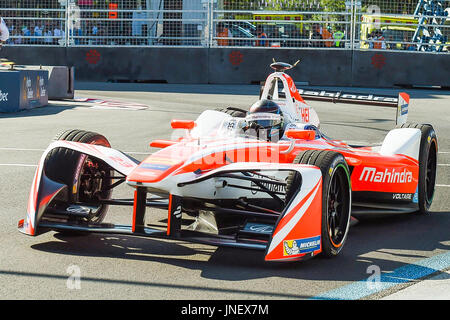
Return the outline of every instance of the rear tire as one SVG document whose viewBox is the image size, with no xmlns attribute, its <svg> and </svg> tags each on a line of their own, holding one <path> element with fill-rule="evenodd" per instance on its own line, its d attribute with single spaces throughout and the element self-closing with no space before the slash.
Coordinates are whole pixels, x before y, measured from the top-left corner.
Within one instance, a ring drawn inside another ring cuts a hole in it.
<svg viewBox="0 0 450 320">
<path fill-rule="evenodd" d="M 418 194 L 419 213 L 424 214 L 430 214 L 429 210 L 433 201 L 436 178 L 438 145 L 436 134 L 432 125 L 426 124 L 420 124 L 408 122 L 397 127 L 400 128 L 415 128 L 421 130 L 421 138 L 419 156 L 419 171 Z"/>
<path fill-rule="evenodd" d="M 351 186 L 349 169 L 344 157 L 339 153 L 332 151 L 322 150 L 308 150 L 298 154 L 292 163 L 313 165 L 319 167 L 322 173 L 322 214 L 321 233 L 322 255 L 329 258 L 337 256 L 341 252 L 347 238 L 350 223 L 351 211 Z M 298 172 L 291 172 L 287 179 L 286 197 L 287 201 L 293 196 L 301 184 Z"/>
<path fill-rule="evenodd" d="M 45 162 L 45 173 L 49 179 L 68 185 L 68 199 L 70 203 L 79 202 L 93 203 L 100 198 L 103 199 L 110 199 L 112 191 L 107 189 L 111 184 L 111 170 L 108 165 L 96 159 L 72 150 L 64 148 L 56 148 L 47 155 Z M 61 140 L 100 145 L 106 147 L 110 147 L 110 143 L 103 135 L 93 132 L 75 129 L 66 130 L 55 136 L 54 141 Z M 108 210 L 108 205 L 100 205 L 95 215 L 90 216 L 89 219 L 83 218 L 78 218 L 76 222 L 82 222 L 98 224 L 102 222 Z"/>
</svg>

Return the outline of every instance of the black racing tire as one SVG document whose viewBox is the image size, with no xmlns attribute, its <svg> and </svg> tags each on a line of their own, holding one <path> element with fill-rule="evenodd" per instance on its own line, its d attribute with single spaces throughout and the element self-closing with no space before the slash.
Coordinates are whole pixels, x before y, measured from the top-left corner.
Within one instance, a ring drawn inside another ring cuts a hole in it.
<svg viewBox="0 0 450 320">
<path fill-rule="evenodd" d="M 411 122 L 407 122 L 396 127 L 399 128 L 415 128 L 421 130 L 421 139 L 419 153 L 419 171 L 418 194 L 419 213 L 424 214 L 429 214 L 434 195 L 436 179 L 438 146 L 437 137 L 433 126 L 429 124 L 419 124 Z"/>
<path fill-rule="evenodd" d="M 111 179 L 112 173 L 110 167 L 103 162 L 75 151 L 64 148 L 54 148 L 46 157 L 44 167 L 46 176 L 52 180 L 68 185 L 68 199 L 70 203 L 77 202 L 93 202 L 100 197 L 103 199 L 110 199 L 112 191 L 107 188 L 111 185 Z M 60 133 L 55 136 L 54 141 L 61 140 L 92 144 L 98 145 L 106 147 L 111 147 L 109 142 L 103 135 L 93 132 L 75 129 L 69 129 Z M 90 219 L 83 218 L 76 222 L 84 222 L 97 224 L 102 222 L 108 210 L 108 205 L 100 205 L 95 215 L 88 218 Z M 99 192 L 90 192 L 89 188 L 94 188 L 99 185 L 106 190 Z M 95 177 L 93 183 L 86 182 L 84 176 Z"/>
<path fill-rule="evenodd" d="M 217 108 L 216 111 L 218 111 L 226 113 L 232 116 L 233 117 L 237 117 L 242 118 L 246 117 L 247 113 L 247 111 L 239 108 L 231 107 L 228 107 L 224 108 Z"/>
<path fill-rule="evenodd" d="M 301 152 L 297 155 L 293 162 L 299 164 L 307 164 L 317 166 L 322 171 L 322 219 L 321 230 L 322 256 L 329 258 L 337 256 L 343 249 L 349 230 L 351 214 L 351 183 L 349 169 L 345 159 L 342 154 L 333 151 L 325 150 L 309 150 Z M 287 177 L 286 198 L 288 202 L 302 183 L 297 172 L 291 172 Z"/>
</svg>

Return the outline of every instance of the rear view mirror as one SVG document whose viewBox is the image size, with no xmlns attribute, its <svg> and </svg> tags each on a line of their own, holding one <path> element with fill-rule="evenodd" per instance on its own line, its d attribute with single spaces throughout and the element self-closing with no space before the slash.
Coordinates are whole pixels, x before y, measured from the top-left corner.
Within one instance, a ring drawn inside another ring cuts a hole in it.
<svg viewBox="0 0 450 320">
<path fill-rule="evenodd" d="M 315 139 L 315 134 L 316 134 L 314 130 L 304 130 L 292 129 L 288 129 L 285 134 L 287 138 L 294 139 L 313 140 Z"/>
<path fill-rule="evenodd" d="M 174 129 L 186 129 L 190 130 L 194 128 L 196 125 L 195 121 L 193 120 L 175 120 L 175 119 L 171 121 L 171 127 Z"/>
</svg>

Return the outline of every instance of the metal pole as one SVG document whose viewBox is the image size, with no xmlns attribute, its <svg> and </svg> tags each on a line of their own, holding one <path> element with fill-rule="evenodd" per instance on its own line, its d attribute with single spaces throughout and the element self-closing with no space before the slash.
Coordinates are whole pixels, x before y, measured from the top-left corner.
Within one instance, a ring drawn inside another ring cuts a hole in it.
<svg viewBox="0 0 450 320">
<path fill-rule="evenodd" d="M 65 44 L 64 42 L 65 47 L 68 47 L 69 45 L 69 25 L 70 21 L 69 16 L 70 13 L 69 8 L 69 1 L 71 0 L 66 0 L 65 21 L 65 29 L 64 27 L 65 33 L 64 38 Z"/>
</svg>

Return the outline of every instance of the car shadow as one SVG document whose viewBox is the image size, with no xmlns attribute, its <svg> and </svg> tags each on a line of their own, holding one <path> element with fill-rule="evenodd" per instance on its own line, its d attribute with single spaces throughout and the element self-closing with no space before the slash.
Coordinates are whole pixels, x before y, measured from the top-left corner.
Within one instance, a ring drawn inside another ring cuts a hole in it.
<svg viewBox="0 0 450 320">
<path fill-rule="evenodd" d="M 424 259 L 450 249 L 450 245 L 445 244 L 450 238 L 448 231 L 450 227 L 450 212 L 434 212 L 429 215 L 409 214 L 380 218 L 363 220 L 351 228 L 344 250 L 338 257 L 330 259 L 319 256 L 309 260 L 297 262 L 264 262 L 264 252 L 230 248 L 219 248 L 176 241 L 147 239 L 147 238 L 118 235 L 91 235 L 73 237 L 57 233 L 53 234 L 56 240 L 32 245 L 33 249 L 46 252 L 68 255 L 95 257 L 105 257 L 155 262 L 172 265 L 190 270 L 200 270 L 202 278 L 232 281 L 237 281 L 275 277 L 289 278 L 301 280 L 358 281 L 368 277 L 368 267 L 374 265 L 379 266 L 382 272 L 389 272 L 419 259 Z M 199 254 L 208 257 L 199 258 Z"/>
<path fill-rule="evenodd" d="M 27 109 L 16 112 L 8 113 L 4 113 L 0 112 L 0 119 L 17 118 L 44 116 L 53 115 L 78 107 L 74 105 L 65 105 L 55 104 L 49 103 L 47 106 L 39 107 L 31 109 Z"/>
</svg>

